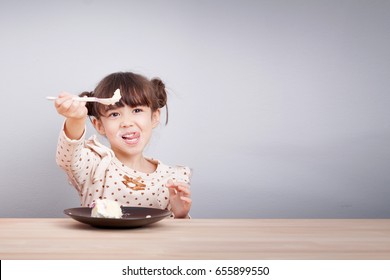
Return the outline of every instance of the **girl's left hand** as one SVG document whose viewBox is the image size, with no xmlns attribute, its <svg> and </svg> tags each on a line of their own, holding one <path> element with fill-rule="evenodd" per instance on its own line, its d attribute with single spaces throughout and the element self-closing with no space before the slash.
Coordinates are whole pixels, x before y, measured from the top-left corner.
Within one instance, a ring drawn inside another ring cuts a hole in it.
<svg viewBox="0 0 390 280">
<path fill-rule="evenodd" d="M 170 178 L 165 186 L 169 189 L 170 197 L 171 210 L 175 216 L 175 218 L 186 218 L 188 215 L 192 202 L 191 197 L 190 199 L 191 192 L 188 184 L 187 184 L 183 182 L 176 182 L 174 183 Z"/>
</svg>

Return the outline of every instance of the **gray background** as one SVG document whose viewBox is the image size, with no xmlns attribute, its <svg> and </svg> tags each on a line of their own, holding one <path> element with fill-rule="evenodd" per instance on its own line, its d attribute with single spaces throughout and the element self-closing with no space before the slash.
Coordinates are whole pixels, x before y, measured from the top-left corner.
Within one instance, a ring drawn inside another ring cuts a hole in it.
<svg viewBox="0 0 390 280">
<path fill-rule="evenodd" d="M 119 71 L 134 71 L 150 77 L 159 76 L 166 84 L 169 91 L 169 124 L 156 130 L 146 154 L 169 164 L 184 164 L 193 168 L 193 200 L 192 217 L 204 218 L 390 218 L 390 129 L 389 124 L 390 78 L 390 1 L 131 1 L 0 1 L 0 90 L 2 98 L 9 97 L 1 106 L 1 150 L 0 217 L 63 217 L 62 209 L 79 206 L 78 194 L 67 182 L 65 175 L 55 164 L 56 141 L 63 120 L 45 97 L 64 91 L 75 93 L 93 89 L 98 81 L 109 73 Z M 88 136 L 96 132 L 88 125 Z"/>
</svg>

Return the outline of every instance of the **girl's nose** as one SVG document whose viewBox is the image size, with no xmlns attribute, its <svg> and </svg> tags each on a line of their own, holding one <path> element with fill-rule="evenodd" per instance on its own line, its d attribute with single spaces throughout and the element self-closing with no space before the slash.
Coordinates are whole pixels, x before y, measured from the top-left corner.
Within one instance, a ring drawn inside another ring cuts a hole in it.
<svg viewBox="0 0 390 280">
<path fill-rule="evenodd" d="M 120 126 L 123 127 L 129 127 L 134 125 L 134 121 L 133 117 L 129 111 L 130 110 L 123 110 L 123 112 L 121 112 L 121 119 Z"/>
<path fill-rule="evenodd" d="M 133 125 L 133 122 L 131 120 L 127 119 L 125 120 L 123 120 L 120 124 L 121 127 L 129 127 Z"/>
</svg>

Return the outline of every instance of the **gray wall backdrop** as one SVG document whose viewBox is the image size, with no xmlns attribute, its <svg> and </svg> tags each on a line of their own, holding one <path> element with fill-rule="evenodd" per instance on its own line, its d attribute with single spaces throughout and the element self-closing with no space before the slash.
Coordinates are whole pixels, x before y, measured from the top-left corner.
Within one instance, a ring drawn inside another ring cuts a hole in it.
<svg viewBox="0 0 390 280">
<path fill-rule="evenodd" d="M 184 164 L 193 168 L 193 200 L 192 217 L 204 218 L 390 218 L 390 109 L 390 1 L 298 1 L 178 1 L 2 1 L 0 5 L 0 90 L 3 101 L 0 120 L 1 134 L 1 150 L 0 217 L 64 217 L 62 209 L 79 206 L 78 194 L 67 182 L 65 175 L 55 164 L 55 151 L 58 133 L 63 120 L 45 97 L 64 91 L 75 93 L 93 89 L 98 81 L 109 73 L 119 71 L 134 71 L 150 77 L 158 76 L 164 80 L 169 90 L 169 124 L 156 130 L 146 154 L 169 164 Z M 89 125 L 88 136 L 96 132 Z"/>
</svg>

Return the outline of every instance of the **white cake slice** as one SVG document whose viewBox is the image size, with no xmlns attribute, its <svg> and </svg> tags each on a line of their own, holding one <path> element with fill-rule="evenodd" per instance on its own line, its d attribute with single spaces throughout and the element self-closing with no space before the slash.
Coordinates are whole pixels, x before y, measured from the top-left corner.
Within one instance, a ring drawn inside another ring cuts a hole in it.
<svg viewBox="0 0 390 280">
<path fill-rule="evenodd" d="M 115 201 L 105 199 L 101 200 L 100 199 L 95 202 L 95 204 L 92 209 L 91 215 L 92 217 L 105 218 L 116 218 L 118 219 L 122 217 L 122 210 L 119 204 Z"/>
</svg>

